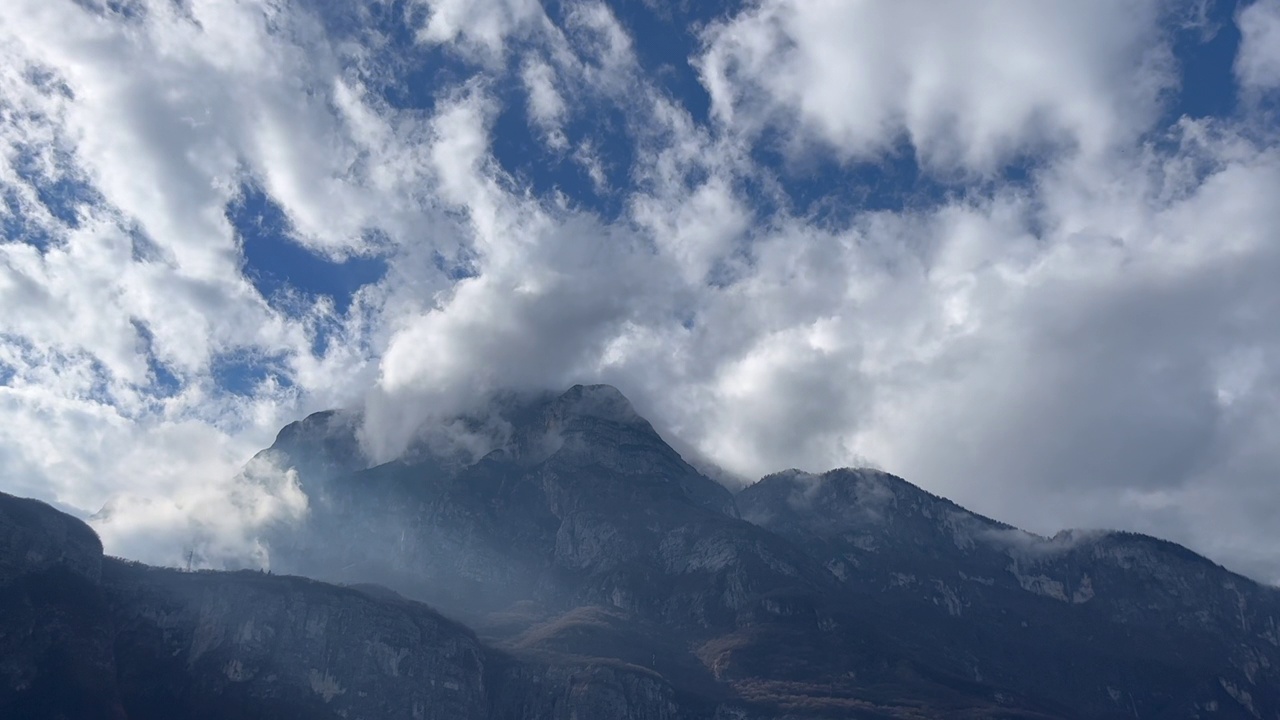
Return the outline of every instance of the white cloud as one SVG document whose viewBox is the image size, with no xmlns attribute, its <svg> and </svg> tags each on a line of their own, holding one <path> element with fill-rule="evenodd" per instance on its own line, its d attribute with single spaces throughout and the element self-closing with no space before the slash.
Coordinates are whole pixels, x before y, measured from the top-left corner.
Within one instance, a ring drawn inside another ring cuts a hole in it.
<svg viewBox="0 0 1280 720">
<path fill-rule="evenodd" d="M 722 176 L 714 176 L 693 190 L 682 203 L 672 207 L 659 198 L 642 196 L 637 197 L 632 209 L 632 216 L 650 231 L 655 240 L 675 261 L 685 280 L 696 285 L 704 281 L 717 262 L 733 252 L 735 241 L 747 231 L 750 214 Z"/>
<path fill-rule="evenodd" d="M 302 490 L 295 470 L 278 468 L 263 458 L 253 458 L 246 465 L 238 453 L 223 452 L 191 459 L 200 462 L 197 473 L 182 474 L 170 463 L 164 475 L 154 477 L 149 495 L 118 493 L 88 521 L 113 553 L 155 564 L 218 568 L 231 567 L 270 568 L 270 548 L 259 538 L 268 527 L 293 524 L 305 518 L 309 500 Z M 211 437 L 207 426 L 190 424 L 159 428 L 155 434 L 168 443 L 198 443 L 197 447 L 217 447 L 218 436 Z M 155 462 L 153 457 L 137 458 L 144 463 Z"/>
<path fill-rule="evenodd" d="M 544 61 L 539 58 L 526 61 L 522 69 L 521 77 L 529 97 L 528 104 L 528 111 L 535 124 L 545 133 L 548 144 L 555 149 L 563 149 L 568 144 L 561 127 L 566 115 L 566 105 L 555 85 L 555 71 Z"/>
<path fill-rule="evenodd" d="M 169 402 L 199 407 L 192 417 L 169 419 L 153 415 L 139 419 L 110 404 L 76 396 L 93 374 L 83 363 L 49 364 L 58 377 L 45 377 L 40 385 L 19 382 L 0 389 L 0 411 L 6 419 L 0 432 L 0 466 L 8 492 L 55 499 L 87 516 L 107 508 L 90 522 L 102 536 L 108 552 L 154 562 L 177 564 L 187 548 L 195 548 L 213 566 L 234 560 L 261 565 L 269 561 L 256 546 L 255 531 L 267 522 L 297 519 L 307 504 L 291 478 L 262 466 L 247 475 L 240 472 L 247 456 L 271 438 L 264 430 L 288 418 L 266 397 L 240 402 L 220 400 L 194 388 Z M 70 388 L 68 375 L 79 375 L 80 388 Z"/>
<path fill-rule="evenodd" d="M 1064 145 L 1095 153 L 1131 139 L 1155 118 L 1159 93 L 1174 82 L 1168 49 L 1157 33 L 1160 4 L 1155 0 L 1094 0 L 1071 3 L 800 2 L 770 0 L 707 30 L 701 68 L 718 119 L 749 134 L 776 123 L 796 143 L 816 139 L 846 158 L 868 159 L 892 150 L 901 139 L 908 140 L 925 163 L 943 170 L 987 171 L 1023 152 L 1036 152 L 1046 145 Z"/>
<path fill-rule="evenodd" d="M 1239 12 L 1237 22 L 1242 36 L 1240 49 L 1235 64 L 1235 71 L 1242 85 L 1247 89 L 1268 90 L 1280 86 L 1280 0 L 1258 0 L 1243 7 Z"/>
<path fill-rule="evenodd" d="M 539 0 L 484 0 L 477 2 L 470 0 L 416 0 L 416 4 L 427 6 L 429 15 L 417 34 L 419 41 L 433 44 L 454 43 L 459 49 L 490 62 L 496 62 L 505 55 L 505 44 L 509 36 L 541 28 L 546 18 Z"/>
<path fill-rule="evenodd" d="M 382 357 L 379 379 L 367 402 L 362 437 L 371 456 L 382 461 L 402 452 L 426 420 L 450 417 L 495 390 L 537 388 L 572 383 L 579 374 L 590 372 L 590 361 L 599 354 L 602 344 L 628 320 L 646 315 L 652 302 L 665 302 L 661 296 L 646 296 L 657 289 L 659 262 L 628 230 L 607 228 L 596 221 L 509 193 L 501 173 L 487 158 L 486 110 L 493 99 L 473 91 L 438 112 L 432 155 L 443 195 L 465 212 L 477 255 L 479 274 L 435 295 L 432 308 L 399 324 Z"/>
<path fill-rule="evenodd" d="M 566 22 L 573 49 L 580 59 L 582 70 L 594 84 L 616 93 L 623 91 L 631 84 L 631 79 L 637 69 L 632 40 L 609 7 L 601 2 L 581 2 L 573 5 L 567 15 Z"/>
</svg>

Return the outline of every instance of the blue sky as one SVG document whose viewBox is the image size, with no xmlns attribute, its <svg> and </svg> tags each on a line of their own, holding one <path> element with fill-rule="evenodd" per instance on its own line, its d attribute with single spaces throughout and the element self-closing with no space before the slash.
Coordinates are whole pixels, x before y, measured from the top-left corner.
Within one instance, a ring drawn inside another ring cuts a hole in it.
<svg viewBox="0 0 1280 720">
<path fill-rule="evenodd" d="M 733 485 L 785 467 L 880 466 L 972 508 L 1045 534 L 1066 526 L 1117 527 L 1167 536 L 1259 578 L 1280 580 L 1275 531 L 1280 334 L 1276 331 L 1280 172 L 1280 3 L 1150 0 L 940 3 L 658 3 L 641 0 L 79 1 L 20 0 L 0 18 L 0 415 L 0 490 L 42 497 L 91 516 L 111 551 L 162 563 L 195 542 L 212 561 L 270 563 L 256 528 L 306 511 L 287 468 L 241 469 L 286 421 L 334 406 L 359 412 L 371 462 L 396 457 L 424 431 L 498 390 L 617 384 L 683 453 Z"/>
</svg>

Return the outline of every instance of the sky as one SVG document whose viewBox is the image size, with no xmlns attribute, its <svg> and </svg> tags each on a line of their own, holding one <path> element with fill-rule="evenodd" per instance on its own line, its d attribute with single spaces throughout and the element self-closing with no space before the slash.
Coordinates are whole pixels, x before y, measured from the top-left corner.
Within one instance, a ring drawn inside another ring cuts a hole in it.
<svg viewBox="0 0 1280 720">
<path fill-rule="evenodd" d="M 42 498 L 90 520 L 112 554 L 173 564 L 196 542 L 214 562 L 270 562 L 256 536 L 264 525 L 304 517 L 307 501 L 288 469 L 244 466 L 288 422 L 333 406 L 361 412 L 364 449 L 375 462 L 397 458 L 425 424 L 467 410 L 491 392 L 613 383 L 688 457 L 735 485 L 783 468 L 880 467 L 974 510 L 1046 535 L 1070 527 L 1130 529 L 1172 539 L 1263 582 L 1280 583 L 1280 56 L 1280 0 L 861 1 L 451 0 L 8 0 L 0 17 L 0 491 Z"/>
</svg>

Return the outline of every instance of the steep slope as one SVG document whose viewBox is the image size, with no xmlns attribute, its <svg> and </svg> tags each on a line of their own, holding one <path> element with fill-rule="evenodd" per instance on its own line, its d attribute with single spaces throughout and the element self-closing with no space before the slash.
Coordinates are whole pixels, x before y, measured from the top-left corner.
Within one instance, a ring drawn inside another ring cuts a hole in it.
<svg viewBox="0 0 1280 720">
<path fill-rule="evenodd" d="M 889 608 L 903 643 L 932 645 L 939 660 L 970 665 L 973 678 L 1019 687 L 1035 687 L 1043 695 L 1098 716 L 1131 714 L 1193 717 L 1234 707 L 1250 716 L 1268 717 L 1280 707 L 1280 639 L 1275 628 L 1280 615 L 1280 592 L 1233 574 L 1178 545 L 1128 533 L 1067 531 L 1045 539 L 974 514 L 884 472 L 846 469 L 815 475 L 792 471 L 769 476 L 737 494 L 742 516 L 795 542 L 822 563 L 864 602 Z"/>
<path fill-rule="evenodd" d="M 86 525 L 41 503 L 0 494 L 0 717 L 39 720 L 204 718 L 208 720 L 366 718 L 420 720 L 559 720 L 572 717 L 626 717 L 638 720 L 710 720 L 716 707 L 687 702 L 653 672 L 623 663 L 516 655 L 484 647 L 471 631 L 424 606 L 384 589 L 338 587 L 302 578 L 277 576 L 251 571 L 185 573 L 103 557 L 97 537 Z"/>
<path fill-rule="evenodd" d="M 345 582 L 374 579 L 480 620 L 479 614 L 508 610 L 513 603 L 533 602 L 549 613 L 600 602 L 698 626 L 729 622 L 754 584 L 790 585 L 835 587 L 824 572 L 789 544 L 737 518 L 731 493 L 684 462 L 614 388 L 578 386 L 561 395 L 508 403 L 502 415 L 508 431 L 502 444 L 471 464 L 458 464 L 421 450 L 403 460 L 352 472 L 316 476 L 300 473 L 313 508 L 306 528 L 285 530 L 271 539 L 273 565 L 283 570 Z M 276 463 L 298 467 L 289 448 L 277 448 Z M 675 594 L 650 592 L 657 578 L 669 583 Z M 290 446 L 306 446 L 296 432 L 289 432 Z"/>
<path fill-rule="evenodd" d="M 738 518 L 732 495 L 685 463 L 614 388 L 578 386 L 559 396 L 504 400 L 497 413 L 506 432 L 497 447 L 470 464 L 421 447 L 399 461 L 363 470 L 302 480 L 313 503 L 307 526 L 278 534 L 271 542 L 273 567 L 341 582 L 377 581 L 433 603 L 506 646 L 615 659 L 652 668 L 683 692 L 706 698 L 747 691 L 764 678 L 787 682 L 756 693 L 761 701 L 839 710 L 861 694 L 891 711 L 899 696 L 938 695 L 952 708 L 997 706 L 996 694 L 1018 708 L 1017 692 L 989 687 L 899 651 L 871 617 L 847 606 L 839 580 L 790 542 Z M 636 627 L 651 627 L 649 652 L 636 652 Z M 274 461 L 287 466 L 290 457 L 283 453 Z"/>
<path fill-rule="evenodd" d="M 110 561 L 104 567 L 104 588 L 111 599 L 120 690 L 131 718 L 326 717 L 444 718 L 479 719 L 487 717 L 482 645 L 466 628 L 444 619 L 421 604 L 374 599 L 360 592 L 298 578 L 268 576 L 254 571 L 186 573 Z"/>
<path fill-rule="evenodd" d="M 83 523 L 44 504 L 0 493 L 0 718 L 38 717 L 118 720 L 125 717 L 114 685 L 116 670 L 111 647 L 112 635 L 105 598 L 99 587 L 102 569 L 102 546 L 96 535 Z"/>
</svg>

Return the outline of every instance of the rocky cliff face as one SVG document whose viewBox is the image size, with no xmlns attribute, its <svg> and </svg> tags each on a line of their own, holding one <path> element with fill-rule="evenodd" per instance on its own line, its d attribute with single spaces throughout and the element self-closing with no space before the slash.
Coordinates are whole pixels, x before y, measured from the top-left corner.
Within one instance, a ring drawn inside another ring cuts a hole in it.
<svg viewBox="0 0 1280 720">
<path fill-rule="evenodd" d="M 1280 718 L 1280 592 L 1237 576 L 1176 545 L 1133 534 L 1068 532 L 1046 539 L 979 516 L 883 472 L 778 473 L 733 495 L 686 464 L 613 388 L 578 386 L 561 395 L 501 398 L 488 418 L 456 418 L 449 431 L 468 433 L 466 452 L 427 439 L 399 460 L 373 467 L 359 454 L 356 417 L 326 412 L 287 427 L 261 458 L 298 471 L 312 511 L 303 526 L 276 528 L 269 538 L 274 571 L 308 575 L 344 585 L 253 572 L 183 573 L 105 559 L 88 528 L 44 506 L 0 496 L 0 676 L 0 709 L 44 709 L 31 717 L 341 717 L 728 720 L 851 718 Z"/>
<path fill-rule="evenodd" d="M 42 503 L 0 494 L 0 718 L 41 717 L 75 719 L 117 719 L 125 717 L 114 686 L 115 666 L 111 647 L 112 635 L 101 586 L 102 548 L 97 536 L 85 524 Z"/>
<path fill-rule="evenodd" d="M 817 475 L 791 471 L 770 476 L 738 493 L 738 503 L 743 516 L 793 541 L 837 576 L 861 602 L 886 608 L 905 641 L 933 645 L 934 659 L 981 681 L 1026 688 L 1089 716 L 1210 716 L 1224 712 L 1246 717 L 1272 717 L 1280 706 L 1280 648 L 1273 627 L 1280 614 L 1280 592 L 1238 576 L 1175 544 L 1131 533 L 1067 531 L 1046 539 L 980 516 L 885 473 L 869 470 L 839 470 Z"/>
<path fill-rule="evenodd" d="M 501 719 L 562 720 L 590 717 L 630 717 L 639 720 L 684 720 L 704 717 L 682 710 L 670 685 L 654 672 L 617 662 L 514 655 L 485 647 L 470 630 L 423 605 L 380 587 L 338 587 L 311 580 L 251 571 L 190 573 L 104 558 L 97 538 L 86 525 L 38 502 L 0 495 L 0 718 L 167 720 L 176 717 L 213 720 L 317 718 L 435 720 Z"/>
<path fill-rule="evenodd" d="M 119 685 L 131 718 L 360 717 L 414 720 L 477 720 L 488 716 L 484 677 L 484 650 L 471 632 L 417 603 L 372 597 L 363 592 L 298 578 L 269 576 L 254 571 L 185 573 L 113 561 L 105 565 L 104 589 L 111 602 Z"/>
</svg>

